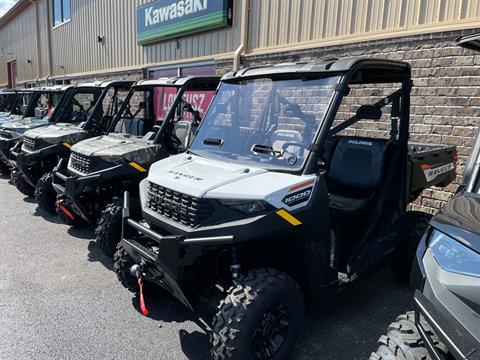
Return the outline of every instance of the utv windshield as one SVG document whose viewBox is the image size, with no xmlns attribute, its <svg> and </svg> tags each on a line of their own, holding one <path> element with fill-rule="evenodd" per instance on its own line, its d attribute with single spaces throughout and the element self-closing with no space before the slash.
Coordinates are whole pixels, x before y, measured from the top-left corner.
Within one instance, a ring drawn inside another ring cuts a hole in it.
<svg viewBox="0 0 480 360">
<path fill-rule="evenodd" d="M 317 78 L 284 79 L 278 80 L 267 78 L 248 80 L 232 83 L 223 82 L 209 109 L 191 146 L 190 150 L 195 154 L 209 158 L 271 169 L 293 171 L 301 169 L 309 153 L 308 147 L 313 141 L 323 121 L 326 110 L 340 76 L 331 77 Z"/>
<path fill-rule="evenodd" d="M 62 97 L 63 93 L 59 92 L 51 92 L 47 93 L 42 93 L 38 99 L 36 106 L 34 110 L 34 117 L 43 121 L 48 122 L 50 119 L 57 105 L 59 104 Z"/>
<path fill-rule="evenodd" d="M 139 87 L 130 93 L 127 103 L 119 119 L 114 128 L 115 132 L 129 133 L 130 135 L 142 136 L 152 129 L 153 125 L 161 125 L 166 118 L 176 98 L 179 88 L 171 86 L 154 86 L 149 88 Z M 182 104 L 179 105 L 175 114 L 175 121 L 184 120 L 189 121 L 193 120 L 192 112 L 187 110 L 190 107 L 199 112 L 199 116 L 202 117 L 207 108 L 210 101 L 214 94 L 214 90 L 185 90 L 182 95 Z"/>
</svg>

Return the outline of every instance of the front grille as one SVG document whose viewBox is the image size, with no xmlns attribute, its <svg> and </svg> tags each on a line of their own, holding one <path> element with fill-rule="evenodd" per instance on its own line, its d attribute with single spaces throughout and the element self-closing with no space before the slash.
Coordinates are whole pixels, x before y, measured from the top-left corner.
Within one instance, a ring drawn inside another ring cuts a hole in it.
<svg viewBox="0 0 480 360">
<path fill-rule="evenodd" d="M 75 170 L 86 174 L 90 173 L 93 169 L 95 164 L 95 159 L 89 156 L 84 155 L 76 152 L 72 152 L 70 159 L 70 167 Z"/>
<path fill-rule="evenodd" d="M 193 228 L 198 225 L 206 219 L 213 213 L 213 209 L 209 201 L 205 199 L 198 198 L 168 189 L 150 182 L 148 186 L 147 201 L 147 207 L 155 212 L 175 221 Z"/>
<path fill-rule="evenodd" d="M 28 137 L 24 137 L 23 144 L 24 149 L 27 151 L 33 152 L 39 149 L 40 147 L 40 140 L 38 139 L 33 139 Z"/>
</svg>

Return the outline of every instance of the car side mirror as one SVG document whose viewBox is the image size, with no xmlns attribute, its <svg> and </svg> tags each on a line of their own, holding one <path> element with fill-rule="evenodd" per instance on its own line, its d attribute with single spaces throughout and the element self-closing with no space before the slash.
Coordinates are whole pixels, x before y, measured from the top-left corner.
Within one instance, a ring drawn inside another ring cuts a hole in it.
<svg viewBox="0 0 480 360">
<path fill-rule="evenodd" d="M 356 116 L 361 119 L 372 120 L 378 120 L 380 119 L 382 115 L 382 111 L 377 107 L 373 105 L 363 105 L 358 108 L 356 112 Z"/>
</svg>

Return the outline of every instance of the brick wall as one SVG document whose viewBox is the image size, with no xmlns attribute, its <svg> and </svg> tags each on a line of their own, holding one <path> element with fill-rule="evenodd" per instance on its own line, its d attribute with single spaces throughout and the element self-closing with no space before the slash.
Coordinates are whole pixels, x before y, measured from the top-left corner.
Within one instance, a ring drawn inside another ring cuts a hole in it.
<svg viewBox="0 0 480 360">
<path fill-rule="evenodd" d="M 406 61 L 411 64 L 413 84 L 411 103 L 411 140 L 436 144 L 457 145 L 459 156 L 456 182 L 445 188 L 434 188 L 425 190 L 417 200 L 411 205 L 412 209 L 434 213 L 451 197 L 461 182 L 465 164 L 474 142 L 475 129 L 480 127 L 480 53 L 458 47 L 454 42 L 457 37 L 478 31 L 479 29 L 428 34 L 345 45 L 333 46 L 257 56 L 244 56 L 242 60 L 243 66 L 250 66 L 297 61 L 306 61 L 323 58 L 357 56 L 371 56 Z M 231 62 L 218 63 L 217 70 L 220 75 L 231 69 Z"/>
<path fill-rule="evenodd" d="M 459 156 L 456 182 L 445 188 L 434 188 L 425 190 L 412 206 L 413 209 L 434 213 L 451 197 L 461 182 L 465 164 L 474 141 L 475 128 L 480 127 L 480 55 L 472 51 L 456 46 L 454 40 L 460 36 L 479 31 L 479 29 L 428 34 L 351 44 L 293 51 L 257 56 L 243 56 L 242 61 L 243 66 L 250 66 L 297 61 L 307 61 L 322 58 L 358 56 L 369 56 L 408 61 L 411 65 L 414 87 L 412 91 L 411 106 L 411 140 L 436 144 L 457 145 Z M 104 80 L 126 78 L 138 80 L 143 78 L 143 70 L 138 70 L 72 79 L 73 83 L 97 80 Z M 232 65 L 231 61 L 217 62 L 217 73 L 222 74 L 230 70 Z"/>
</svg>

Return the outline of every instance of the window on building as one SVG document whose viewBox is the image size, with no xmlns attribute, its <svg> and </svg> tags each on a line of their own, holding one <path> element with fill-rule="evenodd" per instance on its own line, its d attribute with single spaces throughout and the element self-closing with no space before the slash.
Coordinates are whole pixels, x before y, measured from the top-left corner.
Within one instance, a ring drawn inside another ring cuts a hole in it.
<svg viewBox="0 0 480 360">
<path fill-rule="evenodd" d="M 70 0 L 54 0 L 53 3 L 53 12 L 54 26 L 56 26 L 67 21 L 71 19 L 70 12 Z"/>
<path fill-rule="evenodd" d="M 53 81 L 54 85 L 67 85 L 71 84 L 71 79 L 67 78 L 58 78 Z"/>
<path fill-rule="evenodd" d="M 157 68 L 151 68 L 147 70 L 147 79 L 156 79 L 162 77 L 188 76 L 203 75 L 216 75 L 216 68 L 215 64 L 209 62 L 207 63 L 201 63 L 185 64 L 181 66 L 169 66 Z"/>
</svg>

